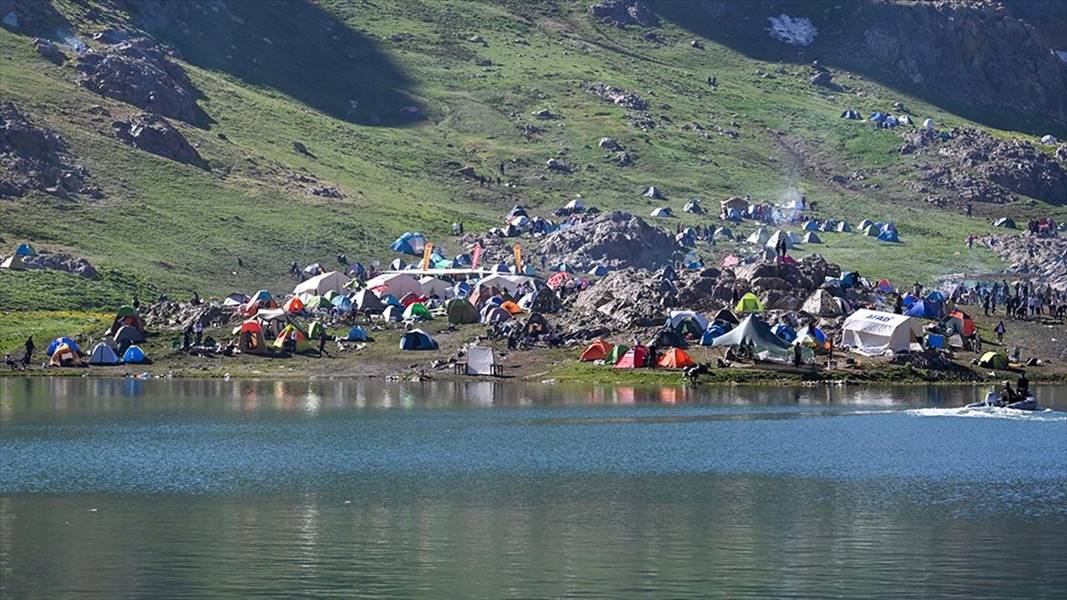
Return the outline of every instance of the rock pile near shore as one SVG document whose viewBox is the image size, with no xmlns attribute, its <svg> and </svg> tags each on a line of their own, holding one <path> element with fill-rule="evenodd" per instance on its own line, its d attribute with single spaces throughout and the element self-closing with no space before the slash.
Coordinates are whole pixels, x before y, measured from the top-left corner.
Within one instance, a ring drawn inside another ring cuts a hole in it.
<svg viewBox="0 0 1067 600">
<path fill-rule="evenodd" d="M 624 212 L 615 211 L 596 215 L 570 228 L 558 230 L 546 235 L 541 245 L 541 251 L 555 264 L 563 262 L 584 267 L 600 265 L 613 269 L 634 267 L 648 269 L 668 264 L 675 247 L 674 240 L 665 232 L 650 225 L 642 219 Z"/>
<path fill-rule="evenodd" d="M 994 237 L 989 239 L 986 244 L 1008 264 L 1007 272 L 1031 276 L 1041 283 L 1047 283 L 1057 290 L 1067 290 L 1067 238 L 1059 237 L 1043 238 L 1030 235 L 1017 235 Z"/>
</svg>

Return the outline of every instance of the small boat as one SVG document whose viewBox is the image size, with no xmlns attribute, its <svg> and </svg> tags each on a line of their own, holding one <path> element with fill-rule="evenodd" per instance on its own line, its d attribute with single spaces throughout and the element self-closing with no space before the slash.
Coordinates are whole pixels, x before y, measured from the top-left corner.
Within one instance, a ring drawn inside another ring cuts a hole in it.
<svg viewBox="0 0 1067 600">
<path fill-rule="evenodd" d="M 1007 408 L 1015 410 L 1028 411 L 1035 411 L 1039 408 L 1036 400 L 1033 395 L 1028 395 L 1025 399 L 1010 403 L 1005 403 L 999 398 L 991 394 L 983 401 L 969 404 L 964 407 L 970 409 L 993 408 Z"/>
</svg>

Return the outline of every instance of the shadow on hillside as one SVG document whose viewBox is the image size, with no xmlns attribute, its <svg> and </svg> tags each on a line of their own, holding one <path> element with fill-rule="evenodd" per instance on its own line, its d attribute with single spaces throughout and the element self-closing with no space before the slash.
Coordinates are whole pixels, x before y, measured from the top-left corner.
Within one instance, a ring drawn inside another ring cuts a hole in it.
<svg viewBox="0 0 1067 600">
<path fill-rule="evenodd" d="M 862 52 L 865 30 L 878 24 L 913 21 L 908 6 L 888 3 L 875 5 L 842 3 L 838 0 L 759 0 L 729 3 L 682 2 L 670 0 L 649 0 L 649 4 L 657 15 L 694 34 L 717 42 L 751 58 L 764 61 L 809 64 L 815 60 L 828 67 L 848 70 L 921 99 L 972 121 L 993 127 L 1027 132 L 1038 135 L 1046 133 L 1050 123 L 1036 108 L 1027 113 L 1004 106 L 978 106 L 968 87 L 973 79 L 960 65 L 942 68 L 942 72 L 924 72 L 927 81 L 917 82 L 903 77 L 889 65 L 871 58 Z M 816 43 L 807 48 L 788 45 L 770 38 L 768 17 L 782 14 L 809 17 L 819 30 Z M 992 74 L 994 84 L 1008 94 L 1012 87 L 1012 74 Z"/>
<path fill-rule="evenodd" d="M 422 108 L 405 92 L 410 82 L 393 61 L 368 38 L 309 1 L 258 0 L 254 2 L 238 0 L 233 2 L 203 3 L 174 2 L 141 9 L 133 3 L 136 21 L 153 35 L 176 48 L 183 59 L 200 67 L 229 74 L 252 86 L 272 88 L 332 117 L 361 124 L 381 126 L 399 126 L 422 120 Z"/>
</svg>

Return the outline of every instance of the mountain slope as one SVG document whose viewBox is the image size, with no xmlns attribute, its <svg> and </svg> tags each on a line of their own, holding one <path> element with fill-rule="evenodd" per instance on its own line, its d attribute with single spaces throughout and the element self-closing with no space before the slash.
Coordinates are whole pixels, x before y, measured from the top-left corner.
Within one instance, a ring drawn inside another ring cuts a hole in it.
<svg viewBox="0 0 1067 600">
<path fill-rule="evenodd" d="M 183 164 L 130 147 L 112 134 L 112 122 L 139 111 L 126 103 L 101 96 L 77 84 L 81 76 L 70 63 L 57 67 L 35 52 L 26 30 L 0 30 L 0 91 L 35 122 L 58 132 L 107 198 L 60 198 L 40 190 L 1 200 L 0 235 L 4 248 L 22 241 L 88 256 L 107 277 L 76 297 L 50 301 L 57 308 L 106 307 L 119 294 L 187 293 L 218 294 L 267 286 L 284 289 L 289 262 L 329 261 L 340 250 L 353 259 L 392 259 L 386 244 L 404 230 L 423 230 L 454 253 L 462 250 L 444 236 L 453 221 L 462 220 L 470 232 L 496 225 L 508 207 L 519 202 L 547 212 L 579 194 L 601 209 L 622 208 L 644 215 L 660 202 L 679 210 L 688 197 L 701 197 L 708 207 L 733 194 L 775 202 L 799 190 L 830 216 L 896 221 L 905 244 L 889 246 L 856 236 L 831 236 L 819 252 L 854 269 L 909 280 L 947 273 L 996 269 L 1000 263 L 989 251 L 962 248 L 965 235 L 990 231 L 989 220 L 999 215 L 1067 217 L 1067 210 L 1037 200 L 976 207 L 976 218 L 933 208 L 911 182 L 918 157 L 900 155 L 898 133 L 838 118 L 846 107 L 867 114 L 903 102 L 919 121 L 928 115 L 945 127 L 978 125 L 928 102 L 835 67 L 833 90 L 810 85 L 811 67 L 792 56 L 763 61 L 672 20 L 668 10 L 655 28 L 617 28 L 592 18 L 583 2 L 501 3 L 470 1 L 382 3 L 334 0 L 311 3 L 205 1 L 193 3 L 54 0 L 55 14 L 40 18 L 41 30 L 58 41 L 71 34 L 98 48 L 89 35 L 112 27 L 136 30 L 176 49 L 175 58 L 196 91 L 203 122 L 171 122 L 196 147 L 209 169 Z M 0 308 L 17 305 L 12 289 L 47 291 L 65 285 L 60 274 L 0 274 Z M 589 91 L 597 83 L 624 88 L 649 104 L 647 111 L 627 110 Z M 634 163 L 625 167 L 597 145 L 602 136 L 616 139 Z M 648 184 L 665 189 L 669 200 L 652 202 L 639 195 Z M 573 168 L 571 174 L 545 168 L 551 157 Z M 457 174 L 468 165 L 489 184 Z M 856 175 L 846 185 L 830 182 L 831 175 Z M 308 193 L 323 188 L 339 190 L 341 198 Z M 532 114 L 545 108 L 559 118 L 541 120 Z M 683 224 L 709 221 L 685 214 Z M 1009 131 L 992 131 L 998 138 L 1018 137 Z"/>
</svg>

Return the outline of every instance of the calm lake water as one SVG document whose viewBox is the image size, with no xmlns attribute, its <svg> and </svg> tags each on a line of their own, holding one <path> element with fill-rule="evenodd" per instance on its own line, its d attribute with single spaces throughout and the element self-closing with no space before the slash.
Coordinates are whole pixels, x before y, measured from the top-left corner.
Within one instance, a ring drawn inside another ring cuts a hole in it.
<svg viewBox="0 0 1067 600">
<path fill-rule="evenodd" d="M 0 379 L 0 598 L 237 598 L 260 597 L 475 598 L 753 598 L 848 597 L 1063 598 L 1067 589 L 1067 386 L 1039 388 L 1039 398 L 1054 410 L 1031 415 L 956 410 L 982 393 L 973 387 L 831 388 L 616 388 L 467 383 L 141 381 L 92 379 Z"/>
</svg>

